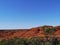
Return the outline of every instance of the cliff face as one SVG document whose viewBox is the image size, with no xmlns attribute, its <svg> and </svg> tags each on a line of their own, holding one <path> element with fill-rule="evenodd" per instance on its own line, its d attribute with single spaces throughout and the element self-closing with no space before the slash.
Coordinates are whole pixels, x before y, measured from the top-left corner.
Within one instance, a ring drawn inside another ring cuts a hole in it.
<svg viewBox="0 0 60 45">
<path fill-rule="evenodd" d="M 37 27 L 35 28 L 27 29 L 23 29 L 11 30 L 0 30 L 0 39 L 10 39 L 14 37 L 27 38 L 34 37 L 32 36 L 39 37 L 45 37 L 45 35 L 43 31 L 43 28 L 41 27 Z M 57 26 L 55 27 L 57 31 L 53 34 L 57 37 L 60 37 L 60 26 Z M 52 26 L 48 26 L 46 27 L 50 27 Z"/>
</svg>

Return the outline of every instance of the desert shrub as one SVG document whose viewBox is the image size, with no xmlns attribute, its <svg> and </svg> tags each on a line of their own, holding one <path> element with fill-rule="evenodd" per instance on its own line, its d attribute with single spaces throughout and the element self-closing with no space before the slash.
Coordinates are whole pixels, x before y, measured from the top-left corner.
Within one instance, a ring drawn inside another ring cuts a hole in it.
<svg viewBox="0 0 60 45">
<path fill-rule="evenodd" d="M 43 44 L 43 40 L 42 39 L 38 37 L 39 38 L 35 37 L 31 37 L 33 38 L 30 38 L 28 44 L 31 45 L 42 45 Z"/>
<path fill-rule="evenodd" d="M 43 26 L 44 35 L 45 34 L 51 34 L 55 32 L 56 31 L 55 27 L 49 27 Z"/>
<path fill-rule="evenodd" d="M 60 41 L 56 40 L 58 39 L 54 37 L 52 38 L 48 41 L 44 41 L 44 39 L 40 37 L 36 37 L 26 38 L 19 38 L 15 37 L 15 38 L 7 40 L 3 39 L 4 40 L 0 41 L 0 45 L 60 45 Z"/>
<path fill-rule="evenodd" d="M 1 42 L 0 40 L 0 45 L 7 45 L 7 42 L 4 38 Z"/>
<path fill-rule="evenodd" d="M 43 27 L 43 31 L 45 35 L 46 40 L 47 42 L 50 35 L 50 37 L 54 36 L 55 31 L 56 31 L 55 27 L 53 27 L 43 26 L 42 29 Z"/>
<path fill-rule="evenodd" d="M 8 41 L 7 39 L 7 45 L 14 45 L 14 40 L 13 39 L 9 39 Z"/>
<path fill-rule="evenodd" d="M 24 38 L 18 38 L 16 37 L 12 40 L 14 40 L 14 45 L 25 45 L 25 43 Z"/>
<path fill-rule="evenodd" d="M 59 45 L 59 40 L 58 42 L 57 37 L 56 39 L 55 37 L 51 39 L 50 42 L 51 45 Z"/>
</svg>

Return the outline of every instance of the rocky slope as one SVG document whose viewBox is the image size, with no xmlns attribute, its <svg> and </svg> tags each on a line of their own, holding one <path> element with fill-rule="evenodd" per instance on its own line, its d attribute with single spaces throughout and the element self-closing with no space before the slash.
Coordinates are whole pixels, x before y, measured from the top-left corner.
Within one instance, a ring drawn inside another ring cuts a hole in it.
<svg viewBox="0 0 60 45">
<path fill-rule="evenodd" d="M 20 29 L 8 30 L 0 30 L 0 39 L 10 39 L 14 37 L 27 38 L 34 37 L 32 36 L 39 37 L 45 37 L 45 34 L 44 34 L 42 26 L 41 27 L 37 27 L 29 29 Z M 60 26 L 57 26 L 55 27 L 57 31 L 53 34 L 57 37 L 60 37 Z M 51 26 L 45 26 L 48 27 L 53 27 Z"/>
</svg>

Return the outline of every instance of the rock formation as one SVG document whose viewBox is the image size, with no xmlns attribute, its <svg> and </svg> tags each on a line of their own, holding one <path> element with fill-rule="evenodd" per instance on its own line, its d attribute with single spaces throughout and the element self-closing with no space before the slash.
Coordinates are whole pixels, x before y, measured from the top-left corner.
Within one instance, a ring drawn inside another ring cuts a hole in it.
<svg viewBox="0 0 60 45">
<path fill-rule="evenodd" d="M 34 37 L 32 36 L 37 37 L 45 37 L 45 34 L 44 34 L 42 26 L 40 27 L 39 27 L 28 29 L 20 29 L 8 30 L 0 30 L 0 40 L 3 39 L 10 39 L 14 37 L 27 38 Z M 54 33 L 56 37 L 60 37 L 60 26 L 57 26 L 55 27 L 57 31 Z M 45 26 L 48 27 L 53 27 L 51 26 Z"/>
</svg>

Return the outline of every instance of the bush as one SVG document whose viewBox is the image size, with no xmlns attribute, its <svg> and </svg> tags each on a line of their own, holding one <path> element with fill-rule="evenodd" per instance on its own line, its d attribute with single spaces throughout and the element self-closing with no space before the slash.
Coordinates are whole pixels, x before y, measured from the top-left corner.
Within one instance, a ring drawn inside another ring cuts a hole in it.
<svg viewBox="0 0 60 45">
<path fill-rule="evenodd" d="M 60 41 L 56 40 L 58 39 L 54 37 L 52 38 L 48 41 L 44 41 L 44 39 L 40 37 L 36 37 L 28 38 L 19 38 L 15 37 L 15 38 L 7 40 L 3 39 L 4 40 L 0 41 L 0 45 L 56 45 L 60 45 L 59 42 L 60 44 Z"/>
<path fill-rule="evenodd" d="M 46 34 L 51 34 L 55 32 L 56 31 L 55 27 L 51 27 L 43 26 L 43 27 L 44 34 L 48 35 Z"/>
</svg>

